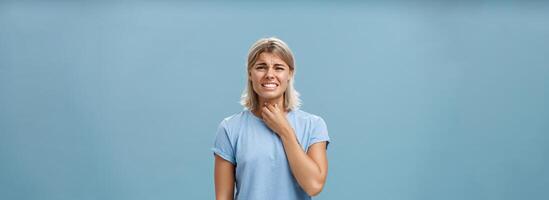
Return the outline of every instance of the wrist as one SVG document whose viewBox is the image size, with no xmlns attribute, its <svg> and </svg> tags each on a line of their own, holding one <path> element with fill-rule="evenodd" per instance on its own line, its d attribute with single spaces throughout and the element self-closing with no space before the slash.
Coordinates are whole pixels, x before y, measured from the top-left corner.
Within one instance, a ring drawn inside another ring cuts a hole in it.
<svg viewBox="0 0 549 200">
<path fill-rule="evenodd" d="M 295 135 L 295 134 L 292 128 L 287 128 L 282 131 L 281 130 L 281 134 L 279 134 L 282 141 L 285 142 L 293 140 L 296 140 Z"/>
</svg>

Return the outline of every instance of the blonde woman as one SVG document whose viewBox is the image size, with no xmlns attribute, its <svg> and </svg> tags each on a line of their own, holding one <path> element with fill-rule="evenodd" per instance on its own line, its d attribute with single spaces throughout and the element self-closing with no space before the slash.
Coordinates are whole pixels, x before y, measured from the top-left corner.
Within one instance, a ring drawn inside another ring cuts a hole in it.
<svg viewBox="0 0 549 200">
<path fill-rule="evenodd" d="M 293 86 L 295 70 L 293 54 L 287 45 L 280 39 L 271 37 L 258 40 L 250 49 L 248 56 L 247 70 L 248 84 L 242 95 L 241 103 L 246 109 L 222 120 L 218 128 L 213 149 L 215 160 L 214 174 L 215 180 L 215 191 L 217 200 L 251 200 L 274 199 L 294 200 L 310 199 L 321 192 L 326 180 L 328 168 L 328 162 L 326 154 L 327 146 L 330 140 L 324 120 L 320 117 L 306 112 L 299 109 L 300 103 L 299 95 Z"/>
</svg>

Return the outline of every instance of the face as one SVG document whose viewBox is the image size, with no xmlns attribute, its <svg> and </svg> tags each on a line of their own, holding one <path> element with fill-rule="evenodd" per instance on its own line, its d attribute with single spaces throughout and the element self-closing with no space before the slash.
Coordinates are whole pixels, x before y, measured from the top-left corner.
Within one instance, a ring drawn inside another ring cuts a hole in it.
<svg viewBox="0 0 549 200">
<path fill-rule="evenodd" d="M 258 94 L 259 98 L 262 98 L 266 100 L 271 100 L 279 98 L 283 98 L 283 95 L 287 88 L 293 73 L 287 64 L 275 54 L 265 52 L 260 54 L 257 60 L 253 66 L 249 70 L 249 80 L 252 81 L 253 90 Z"/>
</svg>

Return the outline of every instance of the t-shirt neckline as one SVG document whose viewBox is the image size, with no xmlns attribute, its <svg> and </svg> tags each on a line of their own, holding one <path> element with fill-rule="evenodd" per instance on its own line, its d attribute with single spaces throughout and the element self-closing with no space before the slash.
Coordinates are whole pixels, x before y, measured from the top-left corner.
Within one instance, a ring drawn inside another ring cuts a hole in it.
<svg viewBox="0 0 549 200">
<path fill-rule="evenodd" d="M 249 115 L 253 116 L 251 117 L 253 118 L 262 122 L 263 122 L 263 120 L 255 115 L 255 114 L 250 111 L 252 110 L 247 109 L 246 111 Z M 292 115 L 293 115 L 293 114 L 295 110 L 296 109 L 292 109 L 285 115 L 288 117 Z"/>
</svg>

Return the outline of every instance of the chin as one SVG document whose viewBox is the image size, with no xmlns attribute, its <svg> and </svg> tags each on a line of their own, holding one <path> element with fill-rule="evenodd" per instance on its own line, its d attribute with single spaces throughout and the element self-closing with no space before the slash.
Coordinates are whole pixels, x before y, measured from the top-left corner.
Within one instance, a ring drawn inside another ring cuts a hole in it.
<svg viewBox="0 0 549 200">
<path fill-rule="evenodd" d="M 259 97 L 265 99 L 269 100 L 274 99 L 280 98 L 283 95 L 281 94 L 258 94 Z"/>
</svg>

